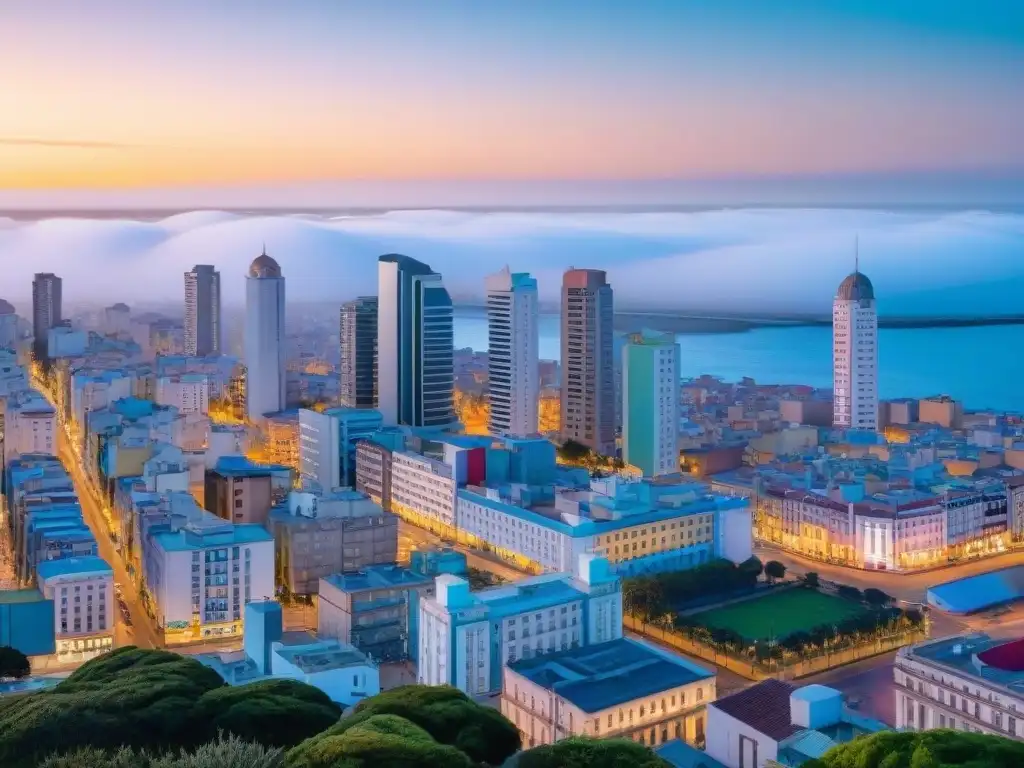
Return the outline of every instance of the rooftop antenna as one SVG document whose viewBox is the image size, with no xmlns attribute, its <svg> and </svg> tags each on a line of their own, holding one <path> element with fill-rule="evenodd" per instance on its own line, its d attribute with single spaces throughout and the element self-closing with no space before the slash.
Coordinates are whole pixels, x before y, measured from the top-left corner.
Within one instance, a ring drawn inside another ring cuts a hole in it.
<svg viewBox="0 0 1024 768">
<path fill-rule="evenodd" d="M 265 240 L 262 247 L 262 254 L 260 255 L 266 256 Z"/>
<path fill-rule="evenodd" d="M 859 273 L 859 235 L 855 235 L 855 273 Z"/>
</svg>

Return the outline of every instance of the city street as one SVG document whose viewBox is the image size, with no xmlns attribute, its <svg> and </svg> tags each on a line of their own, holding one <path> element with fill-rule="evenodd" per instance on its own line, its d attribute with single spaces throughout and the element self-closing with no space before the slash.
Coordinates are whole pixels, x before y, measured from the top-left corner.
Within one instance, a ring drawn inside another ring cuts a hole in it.
<svg viewBox="0 0 1024 768">
<path fill-rule="evenodd" d="M 145 610 L 110 537 L 109 527 L 101 509 L 98 494 L 84 473 L 82 461 L 63 429 L 57 429 L 57 454 L 69 473 L 79 498 L 83 513 L 83 518 L 97 540 L 99 555 L 114 569 L 114 580 L 121 585 L 123 598 L 131 620 L 131 625 L 126 624 L 119 608 L 115 613 L 115 646 L 134 645 L 153 649 L 162 645 Z"/>
<path fill-rule="evenodd" d="M 502 561 L 495 556 L 477 551 L 463 545 L 447 542 L 430 532 L 399 520 L 398 537 L 398 557 L 400 562 L 408 562 L 410 552 L 414 549 L 430 547 L 447 547 L 465 553 L 469 567 L 488 572 L 509 581 L 518 581 L 530 575 Z"/>
</svg>

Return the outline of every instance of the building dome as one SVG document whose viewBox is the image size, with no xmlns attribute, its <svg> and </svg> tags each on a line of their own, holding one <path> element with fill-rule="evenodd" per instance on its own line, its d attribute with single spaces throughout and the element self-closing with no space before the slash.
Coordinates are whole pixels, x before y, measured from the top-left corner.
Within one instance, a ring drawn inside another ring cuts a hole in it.
<svg viewBox="0 0 1024 768">
<path fill-rule="evenodd" d="M 843 280 L 838 289 L 836 299 L 843 301 L 873 301 L 875 297 L 872 282 L 862 273 L 855 271 L 849 275 Z"/>
<path fill-rule="evenodd" d="M 266 254 L 264 248 L 264 252 L 251 263 L 248 273 L 250 277 L 257 278 L 278 278 L 282 277 L 281 269 L 277 262 Z"/>
<path fill-rule="evenodd" d="M 10 315 L 15 314 L 15 308 L 8 302 L 6 300 L 0 299 L 0 315 Z"/>
</svg>

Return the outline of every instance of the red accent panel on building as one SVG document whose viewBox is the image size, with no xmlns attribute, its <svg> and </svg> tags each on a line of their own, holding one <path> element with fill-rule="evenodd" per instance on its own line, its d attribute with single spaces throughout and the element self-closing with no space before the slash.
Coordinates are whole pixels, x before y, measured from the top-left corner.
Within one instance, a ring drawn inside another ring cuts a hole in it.
<svg viewBox="0 0 1024 768">
<path fill-rule="evenodd" d="M 466 451 L 466 460 L 467 484 L 472 485 L 485 485 L 486 477 L 486 452 L 484 448 L 471 448 Z"/>
<path fill-rule="evenodd" d="M 1015 672 L 1024 671 L 1024 639 L 1018 639 L 988 649 L 978 654 L 978 659 L 984 663 L 1001 670 Z"/>
</svg>

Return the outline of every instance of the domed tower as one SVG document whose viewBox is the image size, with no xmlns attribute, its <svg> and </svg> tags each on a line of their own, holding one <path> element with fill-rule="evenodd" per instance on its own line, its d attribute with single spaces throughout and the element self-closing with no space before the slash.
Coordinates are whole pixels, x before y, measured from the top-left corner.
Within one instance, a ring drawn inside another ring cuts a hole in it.
<svg viewBox="0 0 1024 768">
<path fill-rule="evenodd" d="M 878 390 L 877 313 L 874 289 L 868 277 L 859 271 L 859 257 L 855 263 L 855 270 L 840 283 L 833 304 L 833 368 L 834 390 L 834 425 L 838 427 L 869 430 L 878 430 Z"/>
<path fill-rule="evenodd" d="M 285 283 L 280 266 L 274 259 L 267 255 L 264 247 L 263 252 L 250 265 L 246 280 L 246 319 L 244 349 L 247 372 L 246 383 L 246 410 L 249 421 L 257 421 L 266 415 L 284 410 L 286 402 L 285 368 L 286 360 L 285 313 Z"/>
</svg>

